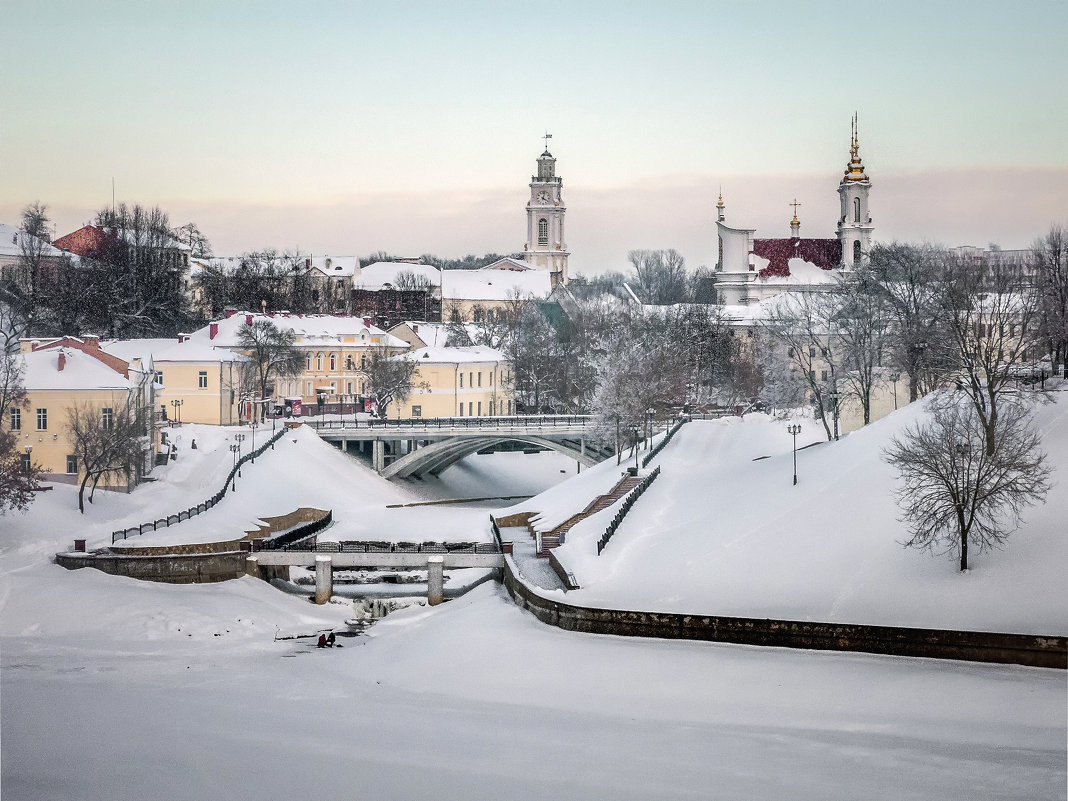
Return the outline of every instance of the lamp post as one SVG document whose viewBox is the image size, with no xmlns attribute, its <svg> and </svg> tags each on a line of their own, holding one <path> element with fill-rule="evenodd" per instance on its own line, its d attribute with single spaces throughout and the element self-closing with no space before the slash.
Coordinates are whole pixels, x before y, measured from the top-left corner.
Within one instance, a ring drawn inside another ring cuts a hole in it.
<svg viewBox="0 0 1068 801">
<path fill-rule="evenodd" d="M 174 410 L 174 419 L 176 423 L 181 424 L 180 411 L 181 407 L 184 403 L 184 400 L 178 399 L 174 399 L 171 401 L 171 405 Z"/>
<path fill-rule="evenodd" d="M 646 410 L 647 424 L 646 429 L 647 433 L 646 438 L 646 450 L 649 450 L 651 441 L 653 420 L 655 413 L 655 409 L 651 407 Z"/>
<path fill-rule="evenodd" d="M 639 450 L 639 439 L 640 429 L 636 426 L 632 428 L 633 443 L 635 462 L 635 471 L 637 471 L 639 464 L 638 454 Z"/>
<path fill-rule="evenodd" d="M 26 474 L 28 478 L 31 474 L 32 466 L 32 461 L 31 456 L 33 448 L 33 444 L 28 444 L 24 446 L 26 457 L 25 463 L 26 467 Z"/>
<path fill-rule="evenodd" d="M 255 436 L 256 428 L 258 424 L 256 420 L 254 419 L 251 424 L 251 450 L 252 456 L 251 461 L 254 465 L 255 461 Z"/>
<path fill-rule="evenodd" d="M 836 385 L 830 390 L 829 397 L 832 403 L 833 421 L 833 432 L 835 441 L 839 441 L 839 394 Z"/>
<path fill-rule="evenodd" d="M 245 435 L 240 433 L 234 435 L 237 445 L 237 450 L 238 458 L 237 456 L 238 477 L 242 476 L 241 475 L 240 458 L 240 452 Z"/>
<path fill-rule="evenodd" d="M 236 469 L 237 463 L 237 454 L 239 450 L 239 446 L 236 444 L 230 444 L 229 449 L 234 456 L 234 466 Z M 232 491 L 236 491 L 236 474 L 235 472 L 233 480 Z"/>
<path fill-rule="evenodd" d="M 897 384 L 901 377 L 901 374 L 897 372 L 893 372 L 890 377 L 892 384 L 895 408 L 896 411 L 898 409 Z"/>
<path fill-rule="evenodd" d="M 797 485 L 796 439 L 797 435 L 801 430 L 801 424 L 788 424 L 787 431 L 793 436 L 793 485 Z"/>
</svg>

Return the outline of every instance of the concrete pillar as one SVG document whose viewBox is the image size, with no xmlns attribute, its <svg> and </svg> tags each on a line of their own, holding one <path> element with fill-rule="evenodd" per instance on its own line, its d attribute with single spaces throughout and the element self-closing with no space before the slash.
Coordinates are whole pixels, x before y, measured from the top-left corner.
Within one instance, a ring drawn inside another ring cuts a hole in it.
<svg viewBox="0 0 1068 801">
<path fill-rule="evenodd" d="M 315 592 L 315 604 L 323 604 L 327 603 L 332 595 L 332 558 L 328 555 L 317 555 L 315 558 L 315 573 L 316 577 Z"/>
<path fill-rule="evenodd" d="M 428 602 L 431 606 L 441 604 L 444 599 L 444 583 L 443 566 L 444 558 L 440 555 L 432 555 L 428 557 Z"/>
<path fill-rule="evenodd" d="M 245 571 L 246 575 L 255 578 L 263 579 L 263 572 L 256 556 L 250 556 L 246 558 Z"/>
<path fill-rule="evenodd" d="M 377 472 L 382 472 L 385 467 L 385 442 L 381 440 L 374 440 L 372 444 L 372 461 L 373 469 Z"/>
</svg>

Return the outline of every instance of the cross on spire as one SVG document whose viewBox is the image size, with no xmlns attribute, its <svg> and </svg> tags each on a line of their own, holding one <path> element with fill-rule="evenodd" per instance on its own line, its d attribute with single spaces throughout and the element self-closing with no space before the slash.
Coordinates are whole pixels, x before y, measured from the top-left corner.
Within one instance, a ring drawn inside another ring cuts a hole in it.
<svg viewBox="0 0 1068 801">
<path fill-rule="evenodd" d="M 795 198 L 793 202 L 787 205 L 792 206 L 794 210 L 793 221 L 797 223 L 797 206 L 803 205 L 795 199 Z"/>
<path fill-rule="evenodd" d="M 546 131 L 546 132 L 542 138 L 545 140 L 545 149 L 547 152 L 548 148 L 548 140 L 552 138 L 552 134 L 551 134 Z"/>
</svg>

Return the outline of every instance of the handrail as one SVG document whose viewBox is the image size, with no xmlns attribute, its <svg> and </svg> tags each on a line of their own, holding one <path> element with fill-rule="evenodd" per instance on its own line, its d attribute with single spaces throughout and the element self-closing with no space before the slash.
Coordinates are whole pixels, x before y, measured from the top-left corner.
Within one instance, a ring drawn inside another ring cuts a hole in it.
<svg viewBox="0 0 1068 801">
<path fill-rule="evenodd" d="M 663 439 L 654 447 L 650 453 L 645 456 L 642 462 L 642 467 L 647 467 L 650 462 L 658 455 L 678 431 L 688 420 L 687 418 L 682 418 L 671 428 Z"/>
<path fill-rule="evenodd" d="M 586 425 L 595 418 L 591 415 L 532 415 L 528 416 L 496 416 L 480 417 L 476 416 L 454 417 L 359 420 L 299 420 L 304 424 L 318 430 L 341 429 L 349 430 L 362 428 L 370 430 L 381 429 L 386 430 L 395 429 L 432 430 L 462 428 L 528 428 L 532 426 L 543 427 L 571 427 L 577 425 Z"/>
<path fill-rule="evenodd" d="M 248 461 L 262 454 L 286 433 L 286 428 L 281 428 L 261 446 L 255 450 L 244 455 L 236 463 L 230 472 L 222 489 L 209 499 L 186 510 L 135 526 L 112 532 L 112 544 L 120 540 L 126 539 L 134 535 L 142 535 L 150 526 L 153 531 L 172 525 L 183 521 L 207 511 L 212 508 L 224 498 L 237 472 Z"/>
<path fill-rule="evenodd" d="M 606 529 L 605 533 L 597 543 L 597 555 L 601 554 L 608 542 L 614 535 L 619 526 L 631 508 L 638 499 L 659 475 L 661 470 L 658 465 L 651 473 L 644 477 L 640 483 L 627 495 L 618 511 Z"/>
</svg>

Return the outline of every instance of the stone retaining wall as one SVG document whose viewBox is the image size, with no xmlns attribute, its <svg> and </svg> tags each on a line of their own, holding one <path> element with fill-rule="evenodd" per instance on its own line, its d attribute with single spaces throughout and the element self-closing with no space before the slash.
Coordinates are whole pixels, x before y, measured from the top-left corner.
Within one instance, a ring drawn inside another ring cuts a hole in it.
<svg viewBox="0 0 1068 801">
<path fill-rule="evenodd" d="M 222 553 L 174 554 L 142 556 L 120 555 L 108 552 L 55 554 L 56 563 L 68 569 L 91 567 L 112 575 L 125 576 L 142 580 L 169 583 L 192 583 L 215 582 L 238 578 L 244 575 L 247 553 L 240 551 Z"/>
<path fill-rule="evenodd" d="M 543 622 L 571 631 L 629 636 L 700 640 L 742 644 L 822 650 L 829 650 L 1014 664 L 1064 669 L 1068 667 L 1068 637 L 906 628 L 900 627 L 779 620 L 599 609 L 566 604 L 543 597 L 516 576 L 517 571 L 511 557 L 505 557 L 504 583 L 515 602 Z"/>
<path fill-rule="evenodd" d="M 197 555 L 234 552 L 240 550 L 240 543 L 248 537 L 242 537 L 237 539 L 219 542 L 162 546 L 126 546 L 119 544 L 112 545 L 110 550 L 117 556 L 151 556 L 174 555 Z"/>
</svg>

